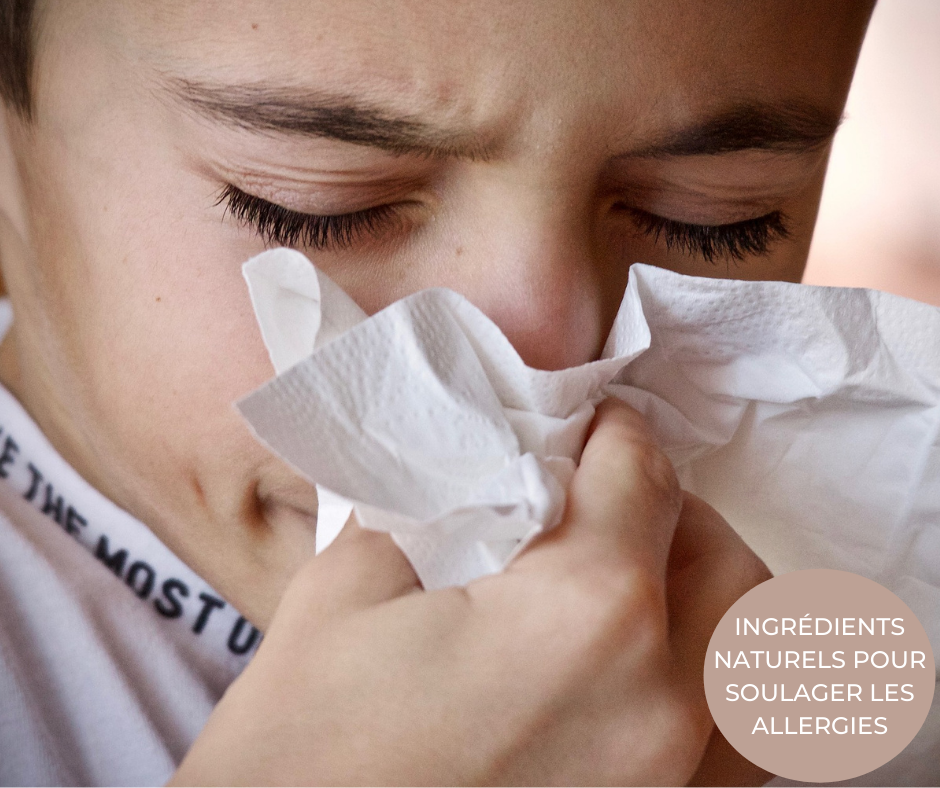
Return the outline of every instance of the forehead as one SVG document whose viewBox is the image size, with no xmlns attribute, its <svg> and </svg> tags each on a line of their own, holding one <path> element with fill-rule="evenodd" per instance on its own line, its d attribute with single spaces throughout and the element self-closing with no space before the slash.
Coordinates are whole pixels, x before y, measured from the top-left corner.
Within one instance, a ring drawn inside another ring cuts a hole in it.
<svg viewBox="0 0 940 788">
<path fill-rule="evenodd" d="M 188 77 L 318 88 L 400 104 L 403 110 L 479 125 L 508 124 L 521 117 L 543 116 L 543 122 L 563 124 L 565 111 L 640 124 L 651 114 L 682 116 L 730 100 L 800 100 L 823 106 L 841 108 L 867 16 L 866 4 L 853 0 L 774 0 L 711 0 L 703 4 L 680 0 L 475 0 L 466 3 L 449 0 L 215 0 L 104 0 L 76 3 L 54 0 L 44 16 L 51 45 L 81 41 L 118 51 L 141 69 Z"/>
</svg>

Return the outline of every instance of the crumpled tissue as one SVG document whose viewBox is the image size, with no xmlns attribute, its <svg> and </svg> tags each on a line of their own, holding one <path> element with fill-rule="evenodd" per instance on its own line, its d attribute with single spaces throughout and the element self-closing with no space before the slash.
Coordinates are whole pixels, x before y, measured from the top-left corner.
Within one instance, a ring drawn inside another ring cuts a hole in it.
<svg viewBox="0 0 940 788">
<path fill-rule="evenodd" d="M 259 439 L 318 487 L 318 550 L 331 542 L 353 510 L 363 527 L 390 532 L 428 589 L 466 582 L 504 567 L 535 535 L 557 524 L 596 404 L 606 396 L 616 396 L 644 413 L 685 487 L 722 513 L 775 574 L 810 567 L 845 569 L 873 578 L 903 598 L 940 645 L 940 309 L 876 291 L 689 277 L 637 263 L 600 361 L 549 372 L 527 367 L 495 324 L 459 294 L 441 288 L 418 292 L 370 316 L 299 252 L 278 248 L 248 260 L 243 269 L 276 377 L 236 404 Z"/>
</svg>

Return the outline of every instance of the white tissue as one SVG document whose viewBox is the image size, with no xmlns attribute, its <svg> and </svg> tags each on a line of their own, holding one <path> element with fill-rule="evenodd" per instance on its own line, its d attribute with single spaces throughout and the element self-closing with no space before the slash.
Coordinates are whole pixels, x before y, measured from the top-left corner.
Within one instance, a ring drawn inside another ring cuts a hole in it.
<svg viewBox="0 0 940 788">
<path fill-rule="evenodd" d="M 258 437 L 319 487 L 318 545 L 325 544 L 343 525 L 352 509 L 363 527 L 389 531 L 408 556 L 427 589 L 459 583 L 502 568 L 534 535 L 557 524 L 595 405 L 604 395 L 618 396 L 643 412 L 678 471 L 684 487 L 714 505 L 776 573 L 808 567 L 836 567 L 871 577 L 904 598 L 940 645 L 940 309 L 873 291 L 686 277 L 639 263 L 631 268 L 630 282 L 601 360 L 555 373 L 527 368 L 495 324 L 458 294 L 443 289 L 418 292 L 368 318 L 341 290 L 298 253 L 279 248 L 246 262 L 245 275 L 277 376 L 237 404 Z"/>
<path fill-rule="evenodd" d="M 299 253 L 281 248 L 255 257 L 243 267 L 261 330 L 278 377 L 238 404 L 259 438 L 316 484 L 320 501 L 317 529 L 318 550 L 328 545 L 354 510 L 362 527 L 390 532 L 412 562 L 426 589 L 459 584 L 500 569 L 533 537 L 561 520 L 566 492 L 603 387 L 629 360 L 648 345 L 649 336 L 638 309 L 622 309 L 615 333 L 620 357 L 551 373 L 528 368 L 496 326 L 460 295 L 446 290 L 423 291 L 398 302 L 369 319 L 336 285 Z"/>
</svg>

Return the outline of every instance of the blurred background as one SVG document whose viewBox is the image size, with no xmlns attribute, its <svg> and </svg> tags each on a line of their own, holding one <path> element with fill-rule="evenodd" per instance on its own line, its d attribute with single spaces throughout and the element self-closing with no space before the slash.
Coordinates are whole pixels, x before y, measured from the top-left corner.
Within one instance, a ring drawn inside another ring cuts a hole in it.
<svg viewBox="0 0 940 788">
<path fill-rule="evenodd" d="M 835 141 L 819 219 L 804 281 L 811 284 L 870 287 L 940 305 L 940 0 L 879 0 L 863 48 L 846 110 L 846 117 Z"/>
</svg>

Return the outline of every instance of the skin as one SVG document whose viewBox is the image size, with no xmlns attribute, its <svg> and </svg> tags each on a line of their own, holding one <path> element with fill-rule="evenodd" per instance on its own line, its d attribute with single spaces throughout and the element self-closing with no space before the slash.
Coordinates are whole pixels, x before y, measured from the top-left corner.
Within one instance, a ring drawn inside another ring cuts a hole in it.
<svg viewBox="0 0 940 788">
<path fill-rule="evenodd" d="M 639 414 L 621 403 L 603 402 L 573 482 L 563 523 L 503 572 L 460 588 L 422 594 L 407 562 L 385 536 L 348 526 L 335 543 L 296 575 L 254 660 L 226 694 L 172 781 L 177 784 L 545 785 L 762 785 L 769 776 L 735 754 L 718 734 L 700 762 L 713 729 L 700 681 L 707 643 L 722 614 L 741 594 L 770 575 L 724 520 L 704 502 L 681 492 L 675 473 Z"/>
<path fill-rule="evenodd" d="M 393 203 L 398 220 L 344 248 L 306 251 L 369 312 L 423 287 L 446 286 L 461 292 L 496 321 L 530 365 L 553 370 L 597 357 L 622 296 L 630 263 L 639 260 L 694 275 L 799 281 L 805 264 L 832 134 L 842 111 L 870 8 L 865 2 L 643 2 L 402 2 L 90 2 L 39 2 L 32 119 L 5 109 L 0 142 L 0 265 L 18 319 L 0 348 L 0 378 L 21 400 L 63 456 L 95 486 L 138 518 L 257 625 L 272 632 L 290 581 L 312 571 L 316 504 L 313 489 L 255 442 L 230 404 L 272 376 L 239 266 L 267 242 L 215 202 L 227 184 L 295 210 L 328 215 Z M 207 99 L 233 95 L 304 103 L 347 100 L 431 131 L 435 152 L 354 144 L 299 131 L 255 130 L 207 109 Z M 688 224 L 728 224 L 782 211 L 790 234 L 756 257 L 707 259 L 644 233 L 634 209 Z M 700 139 L 688 129 L 741 105 L 784 108 L 786 118 L 811 116 L 801 140 L 717 153 L 649 156 L 650 146 Z M 718 612 L 734 600 L 699 589 L 683 600 Z M 699 758 L 709 727 L 697 722 L 688 760 Z M 298 579 L 286 597 L 311 600 L 311 586 Z M 297 644 L 262 648 L 297 656 Z M 434 778 L 467 779 L 472 770 Z M 744 570 L 741 591 L 757 576 Z M 410 779 L 367 773 L 363 779 Z"/>
</svg>

